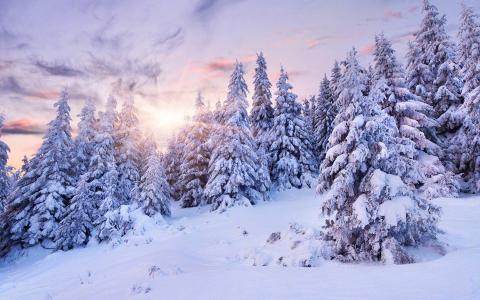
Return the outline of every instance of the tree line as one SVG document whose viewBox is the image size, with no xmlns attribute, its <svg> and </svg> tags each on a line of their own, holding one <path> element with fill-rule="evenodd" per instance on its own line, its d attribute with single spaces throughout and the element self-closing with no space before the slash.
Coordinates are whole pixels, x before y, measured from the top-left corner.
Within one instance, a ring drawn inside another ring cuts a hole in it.
<svg viewBox="0 0 480 300">
<path fill-rule="evenodd" d="M 21 170 L 13 176 L 6 165 L 9 147 L 0 142 L 0 192 L 1 214 L 0 253 L 6 254 L 11 248 L 38 245 L 65 250 L 87 244 L 89 240 L 107 241 L 131 231 L 133 210 L 155 218 L 170 215 L 169 203 L 176 200 L 183 208 L 208 205 L 212 211 L 223 211 L 233 206 L 250 206 L 269 199 L 270 191 L 309 187 L 317 180 L 317 191 L 326 194 L 320 208 L 326 219 L 321 235 L 331 250 L 330 257 L 342 261 L 380 261 L 393 260 L 396 264 L 414 261 L 405 248 L 436 242 L 440 209 L 428 200 L 442 196 L 456 196 L 459 192 L 476 193 L 480 191 L 480 27 L 477 16 L 471 8 L 462 6 L 457 46 L 446 32 L 446 19 L 430 1 L 424 1 L 422 22 L 409 45 L 406 69 L 400 64 L 390 41 L 383 33 L 376 35 L 372 66 L 365 68 L 359 63 L 357 51 L 353 48 L 341 62 L 335 62 L 330 75 L 321 80 L 319 93 L 300 102 L 292 91 L 287 72 L 281 68 L 274 95 L 263 53 L 258 53 L 253 84 L 252 108 L 248 114 L 247 85 L 242 64 L 237 62 L 231 75 L 226 99 L 210 109 L 200 93 L 196 100 L 194 117 L 170 139 L 165 154 L 159 153 L 152 137 L 144 137 L 138 128 L 139 119 L 132 99 L 127 99 L 118 113 L 114 97 L 108 99 L 105 111 L 97 114 L 93 101 L 88 100 L 80 115 L 78 136 L 72 139 L 67 92 L 56 102 L 57 116 L 50 124 L 41 147 L 32 159 L 25 160 Z"/>
</svg>

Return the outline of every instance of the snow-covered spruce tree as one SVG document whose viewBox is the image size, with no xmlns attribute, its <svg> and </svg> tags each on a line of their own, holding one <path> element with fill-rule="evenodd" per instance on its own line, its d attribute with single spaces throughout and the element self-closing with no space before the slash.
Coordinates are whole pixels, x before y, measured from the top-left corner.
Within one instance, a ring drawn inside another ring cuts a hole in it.
<svg viewBox="0 0 480 300">
<path fill-rule="evenodd" d="M 380 104 L 383 109 L 396 120 L 399 131 L 402 137 L 410 139 L 415 143 L 418 154 L 416 158 L 419 162 L 419 169 L 422 175 L 418 184 L 422 185 L 420 191 L 429 197 L 450 196 L 455 194 L 458 188 L 457 183 L 452 173 L 447 171 L 445 167 L 439 158 L 441 151 L 440 147 L 429 139 L 435 139 L 434 134 L 438 124 L 435 120 L 428 116 L 432 111 L 431 105 L 419 100 L 420 98 L 412 93 L 407 88 L 403 69 L 396 59 L 395 54 L 390 42 L 386 39 L 384 34 L 376 35 L 375 44 L 374 59 L 375 63 L 374 70 L 374 86 L 377 90 L 377 94 L 381 90 L 385 96 Z"/>
<path fill-rule="evenodd" d="M 440 126 L 436 128 L 438 133 L 442 135 L 446 132 L 459 127 L 457 123 L 450 116 L 462 102 L 461 92 L 462 86 L 462 81 L 459 75 L 459 68 L 455 60 L 455 55 L 454 46 L 445 30 L 446 19 L 444 15 L 440 16 L 437 8 L 427 0 L 424 0 L 423 9 L 424 16 L 419 29 L 414 35 L 415 39 L 409 46 L 407 70 L 407 84 L 411 91 L 418 96 L 424 101 L 433 107 L 432 116 L 440 121 Z M 444 136 L 441 140 L 445 140 Z"/>
<path fill-rule="evenodd" d="M 10 227 L 11 241 L 18 243 L 23 247 L 31 246 L 40 243 L 48 246 L 59 223 L 65 217 L 65 208 L 69 203 L 73 191 L 74 169 L 71 163 L 72 148 L 73 142 L 71 137 L 70 116 L 70 108 L 68 104 L 68 92 L 63 91 L 59 99 L 55 104 L 57 115 L 55 119 L 49 123 L 49 127 L 39 150 L 29 163 L 28 170 L 19 181 L 13 194 L 7 216 Z"/>
<path fill-rule="evenodd" d="M 218 100 L 215 105 L 215 107 L 212 113 L 214 122 L 217 124 L 223 123 L 222 122 L 222 113 L 223 109 L 222 104 L 220 100 Z"/>
<path fill-rule="evenodd" d="M 254 79 L 253 86 L 254 84 L 254 93 L 252 99 L 252 108 L 250 118 L 251 127 L 253 136 L 259 146 L 265 149 L 269 131 L 273 123 L 273 116 L 274 112 L 271 99 L 272 98 L 271 89 L 272 86 L 267 74 L 267 66 L 262 52 L 257 57 Z"/>
<path fill-rule="evenodd" d="M 93 145 L 96 132 L 97 121 L 95 115 L 96 108 L 93 98 L 88 98 L 85 103 L 85 105 L 78 116 L 80 120 L 78 124 L 78 134 L 74 142 L 74 146 L 73 161 L 75 168 L 76 166 L 77 173 L 76 175 L 78 181 L 80 176 L 86 172 L 89 166 L 90 158 L 93 152 Z"/>
<path fill-rule="evenodd" d="M 365 76 L 366 74 L 366 81 L 364 94 L 366 95 L 370 95 L 372 88 L 373 90 L 374 80 L 374 71 L 372 65 L 368 65 L 370 66 L 364 71 L 366 71 Z"/>
<path fill-rule="evenodd" d="M 297 96 L 291 92 L 292 87 L 288 81 L 288 76 L 282 67 L 279 79 L 277 83 L 276 102 L 273 126 L 270 133 L 270 145 L 268 152 L 272 164 L 270 173 L 273 186 L 279 190 L 283 190 L 293 188 L 301 188 L 306 185 L 310 185 L 309 177 L 316 169 L 316 162 L 306 127 L 304 118 L 301 114 L 301 104 L 296 101 Z"/>
<path fill-rule="evenodd" d="M 439 209 L 423 199 L 417 197 L 407 182 L 413 180 L 405 178 L 404 170 L 415 168 L 415 161 L 405 154 L 412 156 L 415 151 L 413 142 L 400 136 L 394 119 L 383 111 L 376 101 L 385 97 L 382 92 L 373 97 L 367 97 L 363 94 L 366 80 L 358 63 L 355 49 L 346 60 L 345 73 L 340 84 L 340 97 L 349 98 L 348 105 L 336 118 L 335 127 L 330 137 L 331 148 L 327 152 L 321 167 L 321 180 L 318 188 L 320 192 L 328 191 L 321 210 L 327 217 L 323 236 L 331 247 L 331 257 L 345 262 L 368 261 L 392 262 L 399 264 L 412 262 L 413 258 L 406 251 L 406 247 L 420 245 L 436 238 Z"/>
<path fill-rule="evenodd" d="M 320 88 L 319 94 L 317 98 L 316 113 L 317 122 L 314 133 L 314 138 L 316 149 L 316 153 L 318 161 L 321 162 L 323 159 L 327 150 L 328 143 L 328 139 L 333 129 L 334 124 L 333 124 L 336 114 L 334 104 L 334 98 L 333 93 L 330 86 L 330 82 L 325 75 L 321 83 Z"/>
<path fill-rule="evenodd" d="M 431 110 L 431 106 L 423 102 L 408 90 L 405 79 L 405 73 L 401 65 L 397 60 L 390 41 L 382 34 L 375 36 L 374 64 L 375 84 L 380 80 L 384 79 L 387 86 L 385 100 L 380 105 L 385 111 L 396 119 L 401 135 L 415 142 L 417 149 L 431 153 L 437 153 L 439 149 L 438 145 L 429 140 L 421 130 L 423 128 L 432 128 L 438 124 L 426 115 Z"/>
<path fill-rule="evenodd" d="M 112 97 L 110 97 L 107 104 L 107 112 L 101 113 L 98 127 L 93 133 L 93 139 L 91 145 L 91 151 L 86 172 L 81 175 L 76 187 L 74 196 L 71 204 L 68 208 L 68 214 L 61 222 L 55 234 L 55 241 L 57 249 L 67 250 L 79 246 L 86 245 L 93 236 L 99 234 L 101 230 L 105 228 L 106 219 L 105 214 L 109 211 L 116 209 L 119 205 L 114 195 L 117 179 L 117 174 L 114 156 L 115 148 L 113 135 L 114 129 L 116 100 Z M 104 230 L 101 239 L 106 239 L 106 230 Z M 100 229 L 95 231 L 96 227 Z"/>
<path fill-rule="evenodd" d="M 252 137 L 247 112 L 247 102 L 246 98 L 247 88 L 244 78 L 244 72 L 242 64 L 237 62 L 230 79 L 229 90 L 224 106 L 225 110 L 224 115 L 224 123 L 221 130 L 216 133 L 212 142 L 214 146 L 209 166 L 209 178 L 204 192 L 208 203 L 212 203 L 211 210 L 223 211 L 229 207 L 236 206 L 249 206 L 265 199 L 266 192 L 262 191 L 262 183 L 258 173 L 259 159 L 255 150 L 256 146 Z"/>
<path fill-rule="evenodd" d="M 139 127 L 139 120 L 137 114 L 137 110 L 134 105 L 134 101 L 133 97 L 129 97 L 124 101 L 123 106 L 118 119 L 118 129 L 116 135 L 116 146 L 115 159 L 119 176 L 117 185 L 116 196 L 121 204 L 130 204 L 137 200 L 138 185 L 140 181 L 140 153 L 139 149 L 141 137 L 141 133 Z"/>
<path fill-rule="evenodd" d="M 159 214 L 163 216 L 170 216 L 170 210 L 171 194 L 169 185 L 166 179 L 164 167 L 163 166 L 155 143 L 151 137 L 147 138 L 148 147 L 151 151 L 147 159 L 148 163 L 145 171 L 141 178 L 139 198 L 139 204 L 145 214 L 151 217 Z"/>
<path fill-rule="evenodd" d="M 173 134 L 169 140 L 166 153 L 164 159 L 164 166 L 168 183 L 170 184 L 172 198 L 176 201 L 180 200 L 182 194 L 183 188 L 180 184 L 179 179 L 181 175 L 181 166 L 184 160 L 185 154 L 185 150 L 187 142 L 187 136 L 189 127 L 185 125 L 178 132 Z"/>
<path fill-rule="evenodd" d="M 340 108 L 336 106 L 338 105 L 336 104 L 339 94 L 339 85 L 342 75 L 342 71 L 338 62 L 339 61 L 335 61 L 334 66 L 331 71 L 330 80 L 330 88 L 333 96 L 333 100 L 335 104 L 334 111 L 337 114 Z"/>
<path fill-rule="evenodd" d="M 186 143 L 184 151 L 184 158 L 180 168 L 179 185 L 183 187 L 180 199 L 182 207 L 193 207 L 205 204 L 204 191 L 208 178 L 208 166 L 210 159 L 210 148 L 208 143 L 210 136 L 211 129 L 208 118 L 207 112 L 200 92 L 197 97 L 195 106 L 196 110 L 193 121 L 187 134 Z"/>
<path fill-rule="evenodd" d="M 317 126 L 318 121 L 317 106 L 317 98 L 315 95 L 311 95 L 309 99 L 310 105 L 311 116 L 310 120 L 312 131 L 312 133 L 314 133 Z"/>
<path fill-rule="evenodd" d="M 313 133 L 314 127 L 314 112 L 311 107 L 311 102 L 312 104 L 311 98 L 315 96 L 311 96 L 304 99 L 302 105 L 302 113 L 305 123 L 305 127 L 308 134 L 309 139 L 313 149 L 314 151 L 314 137 Z"/>
<path fill-rule="evenodd" d="M 462 67 L 461 73 L 464 83 L 462 95 L 465 100 L 463 104 L 458 110 L 456 114 L 456 118 L 462 121 L 462 127 L 457 132 L 450 145 L 449 149 L 456 167 L 457 171 L 462 173 L 466 183 L 464 190 L 467 192 L 480 192 L 480 83 L 480 26 L 478 17 L 470 7 L 463 6 L 460 23 L 459 38 L 459 61 Z"/>
<path fill-rule="evenodd" d="M 256 146 L 257 154 L 259 158 L 260 166 L 258 171 L 261 184 L 262 185 L 258 188 L 267 196 L 265 200 L 268 200 L 268 193 L 271 184 L 269 170 L 271 162 L 267 153 L 268 146 L 269 131 L 273 123 L 273 109 L 271 99 L 271 86 L 272 86 L 267 74 L 267 65 L 262 52 L 256 56 L 257 58 L 254 79 L 254 93 L 252 99 L 252 106 L 250 120 L 252 133 Z"/>
<path fill-rule="evenodd" d="M 87 172 L 80 176 L 75 190 L 75 194 L 68 208 L 68 213 L 65 218 L 61 221 L 58 227 L 54 233 L 54 240 L 57 249 L 68 250 L 80 246 L 86 245 L 90 239 L 92 235 L 94 227 L 94 221 L 97 216 L 98 218 L 97 212 L 98 208 L 97 197 L 95 189 L 97 185 L 94 178 L 92 178 L 92 174 L 88 169 Z"/>
<path fill-rule="evenodd" d="M 10 150 L 7 144 L 0 140 L 0 215 L 2 214 L 6 206 L 6 201 L 10 191 L 10 182 L 8 174 L 8 168 L 7 164 L 8 158 L 8 153 Z M 4 116 L 0 114 L 0 137 L 1 137 L 4 119 Z"/>
<path fill-rule="evenodd" d="M 122 203 L 116 196 L 118 177 L 118 173 L 115 158 L 115 141 L 114 136 L 115 132 L 116 112 L 116 99 L 110 96 L 107 102 L 106 111 L 101 114 L 99 124 L 99 128 L 95 138 L 94 153 L 91 159 L 89 169 L 85 175 L 87 181 L 91 190 L 95 191 L 95 196 L 91 200 L 98 209 L 94 219 L 94 224 L 96 228 L 95 236 L 101 241 L 110 239 L 116 230 L 122 230 L 116 226 L 116 221 L 113 217 L 113 212 L 119 208 Z"/>
</svg>

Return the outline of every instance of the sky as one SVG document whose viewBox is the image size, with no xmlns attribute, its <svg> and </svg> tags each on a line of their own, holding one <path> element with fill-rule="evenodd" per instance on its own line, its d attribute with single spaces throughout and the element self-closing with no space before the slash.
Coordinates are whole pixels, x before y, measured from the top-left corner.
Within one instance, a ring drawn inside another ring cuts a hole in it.
<svg viewBox="0 0 480 300">
<path fill-rule="evenodd" d="M 78 120 L 77 116 L 86 98 L 91 97 L 97 102 L 98 109 L 102 111 L 108 95 L 114 95 L 120 103 L 127 97 L 134 97 L 140 116 L 142 129 L 157 136 L 160 147 L 164 146 L 168 137 L 181 125 L 192 112 L 196 95 L 199 90 L 212 107 L 226 96 L 229 75 L 236 60 L 245 64 L 246 78 L 251 92 L 256 55 L 262 50 L 267 61 L 270 80 L 275 83 L 282 65 L 289 74 L 290 80 L 299 99 L 317 93 L 319 83 L 325 73 L 329 74 L 335 59 L 342 60 L 352 47 L 356 47 L 365 66 L 372 61 L 374 35 L 383 31 L 391 40 L 399 58 L 403 62 L 407 44 L 420 23 L 422 1 L 418 0 L 327 0 L 102 0 L 0 0 L 0 113 L 5 114 L 6 122 L 2 138 L 11 148 L 9 164 L 19 166 L 23 155 L 31 156 L 40 145 L 48 122 L 56 116 L 53 104 L 58 98 L 60 91 L 65 88 L 69 91 L 74 131 Z M 461 3 L 454 0 L 431 0 L 448 19 L 447 30 L 455 40 Z M 466 4 L 480 12 L 480 4 L 475 0 L 464 0 Z"/>
</svg>

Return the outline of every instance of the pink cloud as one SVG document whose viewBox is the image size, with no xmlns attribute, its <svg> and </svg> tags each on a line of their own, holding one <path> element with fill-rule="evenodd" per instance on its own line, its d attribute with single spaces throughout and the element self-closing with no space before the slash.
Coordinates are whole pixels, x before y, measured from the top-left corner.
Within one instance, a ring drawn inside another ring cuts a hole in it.
<svg viewBox="0 0 480 300">
<path fill-rule="evenodd" d="M 334 39 L 336 38 L 334 36 L 326 35 L 320 37 L 308 40 L 307 41 L 307 45 L 309 49 L 310 49 L 314 48 L 318 46 Z"/>
<path fill-rule="evenodd" d="M 198 73 L 205 77 L 212 78 L 223 76 L 227 73 L 233 70 L 235 64 L 237 60 L 233 58 L 217 57 L 212 60 L 205 63 L 205 64 L 194 66 L 187 68 L 187 72 L 192 73 Z M 256 56 L 252 55 L 244 56 L 238 59 L 238 61 L 244 64 L 248 64 L 255 61 Z"/>
<path fill-rule="evenodd" d="M 3 134 L 22 135 L 38 135 L 44 133 L 44 127 L 40 125 L 33 120 L 24 118 L 10 121 L 5 123 L 5 125 L 2 130 Z"/>
<path fill-rule="evenodd" d="M 384 17 L 388 19 L 398 19 L 403 18 L 403 16 L 402 12 L 394 10 L 393 10 L 388 9 L 384 11 Z"/>
<path fill-rule="evenodd" d="M 365 56 L 373 54 L 375 48 L 375 44 L 374 43 L 370 43 L 360 48 L 359 52 L 361 56 Z"/>
</svg>

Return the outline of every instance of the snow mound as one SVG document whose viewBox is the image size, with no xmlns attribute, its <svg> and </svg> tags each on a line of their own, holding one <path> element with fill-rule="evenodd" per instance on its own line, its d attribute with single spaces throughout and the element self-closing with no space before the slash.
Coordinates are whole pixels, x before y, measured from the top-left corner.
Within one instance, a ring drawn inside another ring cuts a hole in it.
<svg viewBox="0 0 480 300">
<path fill-rule="evenodd" d="M 287 231 L 283 233 L 279 232 L 275 232 L 271 233 L 265 244 L 262 248 L 256 248 L 250 254 L 245 257 L 248 263 L 254 266 L 265 266 L 276 265 L 286 267 L 316 267 L 320 266 L 322 261 L 326 255 L 324 244 L 321 237 L 321 232 L 312 228 L 306 228 L 297 223 L 292 223 Z"/>
</svg>

